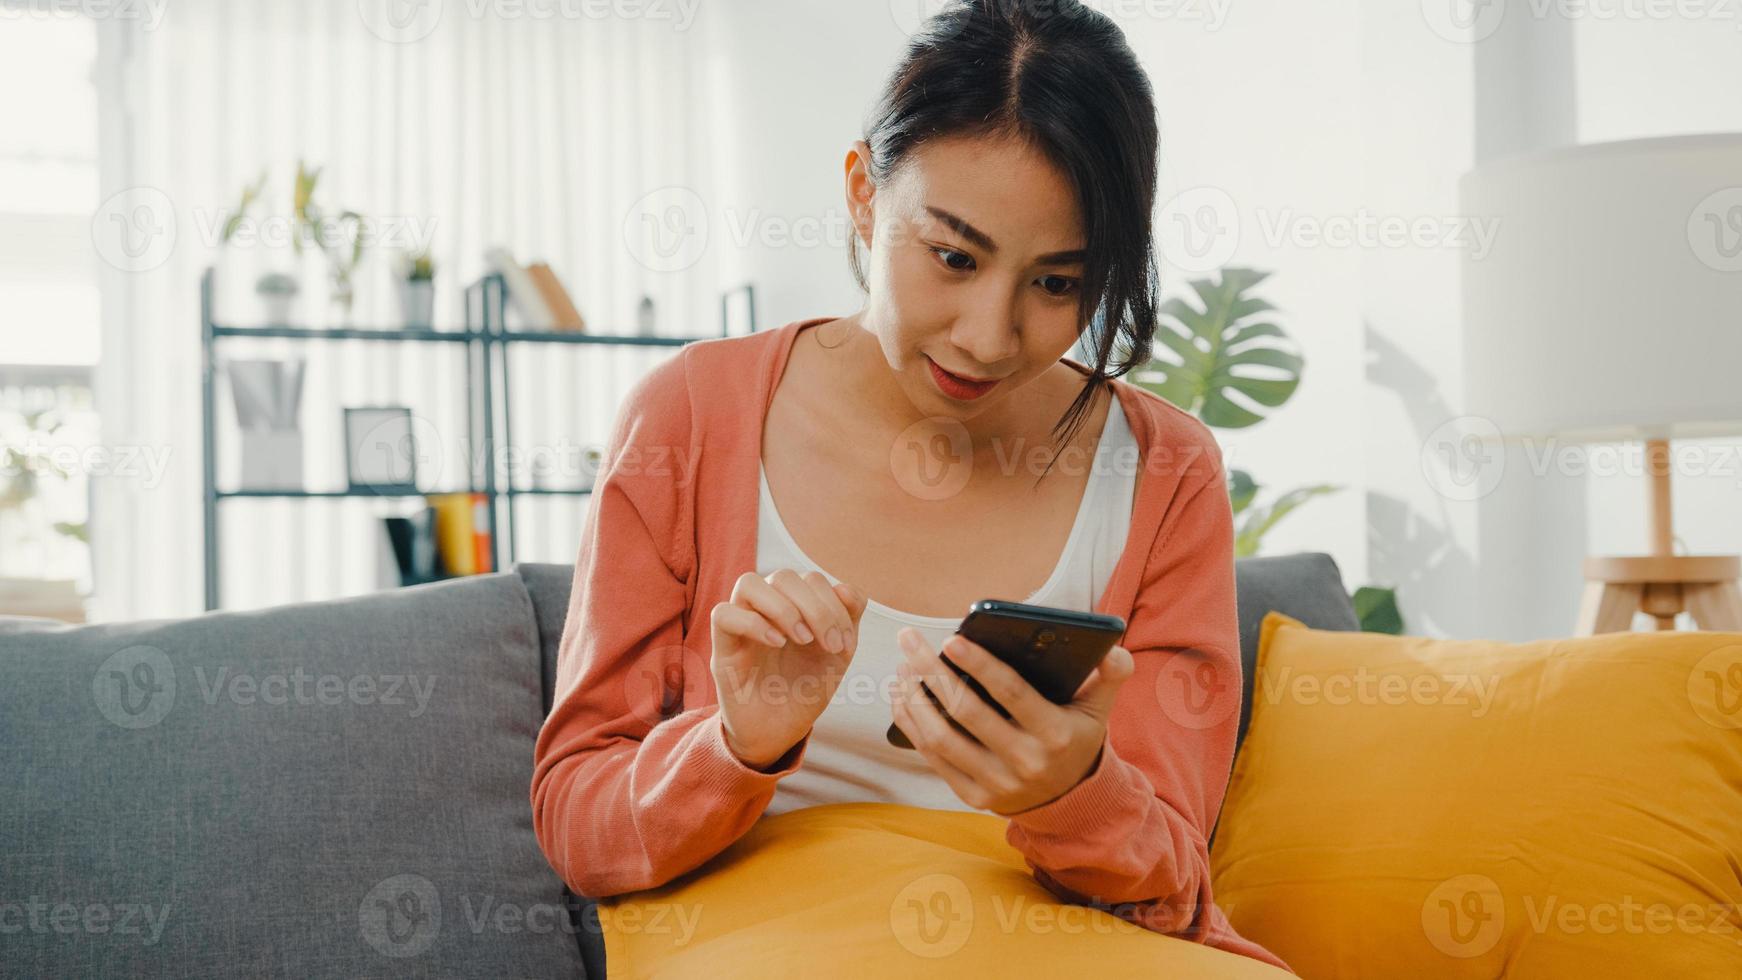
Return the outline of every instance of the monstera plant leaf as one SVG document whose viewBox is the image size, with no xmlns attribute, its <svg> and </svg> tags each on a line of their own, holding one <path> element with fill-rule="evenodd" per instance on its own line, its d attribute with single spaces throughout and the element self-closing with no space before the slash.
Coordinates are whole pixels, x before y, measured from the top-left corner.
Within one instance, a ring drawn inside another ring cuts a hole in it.
<svg viewBox="0 0 1742 980">
<path fill-rule="evenodd" d="M 1253 503 L 1259 486 L 1246 477 L 1251 490 L 1243 504 L 1237 494 L 1241 492 L 1233 475 L 1245 476 L 1239 470 L 1230 475 L 1230 496 L 1238 522 L 1235 543 L 1235 557 L 1250 557 L 1258 554 L 1264 535 L 1291 512 L 1313 498 L 1339 491 L 1341 486 L 1327 484 L 1311 485 L 1295 489 L 1281 495 L 1269 504 L 1258 506 Z"/>
<path fill-rule="evenodd" d="M 1135 373 L 1134 382 L 1189 412 L 1213 428 L 1245 428 L 1266 418 L 1258 409 L 1274 409 L 1288 400 L 1297 388 L 1304 362 L 1282 329 L 1262 316 L 1276 308 L 1249 293 L 1270 276 L 1267 272 L 1243 268 L 1222 269 L 1219 278 L 1191 281 L 1199 306 L 1177 296 L 1163 304 L 1155 340 L 1174 356 L 1155 358 Z"/>
<path fill-rule="evenodd" d="M 1357 589 L 1351 597 L 1362 631 L 1398 635 L 1403 635 L 1405 627 L 1394 589 L 1364 586 Z"/>
</svg>

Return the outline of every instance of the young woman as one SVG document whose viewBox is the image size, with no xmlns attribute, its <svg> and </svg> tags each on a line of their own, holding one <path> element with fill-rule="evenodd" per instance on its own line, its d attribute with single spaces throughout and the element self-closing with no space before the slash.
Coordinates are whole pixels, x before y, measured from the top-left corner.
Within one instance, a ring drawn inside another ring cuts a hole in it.
<svg viewBox="0 0 1742 980">
<path fill-rule="evenodd" d="M 854 315 L 798 321 L 773 332 L 690 344 L 635 385 L 615 423 L 587 518 L 560 655 L 554 707 L 538 741 L 532 796 L 537 834 L 554 867 L 578 893 L 598 897 L 655 887 L 697 867 L 738 839 L 762 814 L 833 802 L 878 801 L 1002 814 L 1038 880 L 1069 902 L 1117 904 L 1138 924 L 1282 964 L 1233 932 L 1211 898 L 1207 844 L 1231 767 L 1241 690 L 1229 499 L 1216 443 L 1197 420 L 1117 377 L 1150 358 L 1157 285 L 1150 231 L 1158 136 L 1150 85 L 1115 24 L 1073 3 L 978 0 L 949 5 L 913 41 L 845 162 L 845 195 L 856 230 L 850 260 L 867 299 Z M 981 648 L 950 635 L 970 604 L 987 597 L 1119 614 L 1128 632 L 1068 705 L 1054 705 Z M 971 692 L 943 661 L 947 654 L 1012 713 L 1008 720 Z M 893 722 L 917 749 L 895 748 L 885 737 Z M 954 727 L 918 686 L 933 692 L 967 733 Z M 1081 339 L 1090 364 L 1064 359 Z"/>
</svg>

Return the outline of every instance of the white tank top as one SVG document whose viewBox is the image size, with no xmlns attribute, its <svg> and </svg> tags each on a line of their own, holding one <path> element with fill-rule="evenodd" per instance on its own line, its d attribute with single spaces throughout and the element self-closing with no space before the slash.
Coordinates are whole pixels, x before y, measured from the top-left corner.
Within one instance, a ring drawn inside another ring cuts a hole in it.
<svg viewBox="0 0 1742 980">
<path fill-rule="evenodd" d="M 861 616 L 859 645 L 839 688 L 815 723 L 800 769 L 781 780 L 765 813 L 772 814 L 825 803 L 879 801 L 939 809 L 976 810 L 962 802 L 916 751 L 897 748 L 885 739 L 892 718 L 890 694 L 903 658 L 896 635 L 902 626 L 914 626 L 936 650 L 959 625 L 962 617 L 918 616 L 872 601 Z M 1128 533 L 1136 483 L 1136 443 L 1114 395 L 1077 515 L 1053 574 L 1024 602 L 1093 612 L 1123 550 Z M 781 518 L 759 465 L 760 500 L 757 547 L 757 573 L 766 576 L 781 568 L 820 572 L 832 583 L 841 581 L 802 553 Z"/>
</svg>

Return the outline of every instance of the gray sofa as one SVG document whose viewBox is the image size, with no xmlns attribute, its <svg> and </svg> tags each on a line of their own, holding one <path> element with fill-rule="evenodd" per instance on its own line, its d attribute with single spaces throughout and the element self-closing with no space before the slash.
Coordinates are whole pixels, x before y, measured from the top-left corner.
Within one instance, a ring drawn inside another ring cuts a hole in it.
<svg viewBox="0 0 1742 980">
<path fill-rule="evenodd" d="M 522 565 L 511 571 L 351 598 L 184 619 L 70 627 L 23 619 L 0 624 L 0 977 L 376 976 L 603 977 L 603 954 L 592 904 L 570 897 L 543 857 L 532 833 L 528 796 L 534 739 L 551 701 L 555 654 L 572 581 L 566 565 Z M 1336 566 L 1327 555 L 1303 554 L 1238 562 L 1241 638 L 1249 686 L 1259 619 L 1272 608 L 1327 630 L 1357 627 Z"/>
</svg>

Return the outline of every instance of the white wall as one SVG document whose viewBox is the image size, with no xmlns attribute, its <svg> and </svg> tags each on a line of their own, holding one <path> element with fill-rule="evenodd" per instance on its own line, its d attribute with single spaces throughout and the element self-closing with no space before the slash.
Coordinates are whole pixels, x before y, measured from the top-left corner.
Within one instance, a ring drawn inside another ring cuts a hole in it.
<svg viewBox="0 0 1742 980">
<path fill-rule="evenodd" d="M 1619 19 L 1583 18 L 1574 23 L 1578 49 L 1579 136 L 1581 143 L 1705 132 L 1742 131 L 1742 10 L 1712 3 L 1714 16 Z M 1693 554 L 1742 554 L 1742 439 L 1678 441 L 1677 448 L 1697 452 L 1696 466 L 1676 471 L 1673 480 L 1677 551 Z M 1588 547 L 1591 554 L 1641 554 L 1648 550 L 1646 481 L 1639 477 L 1641 448 L 1629 447 L 1621 476 L 1588 476 Z M 1649 342 L 1650 325 L 1642 325 L 1642 342 Z M 1643 615 L 1636 620 L 1636 628 L 1649 628 Z"/>
<path fill-rule="evenodd" d="M 710 52 L 706 71 L 712 144 L 719 148 L 716 179 L 703 193 L 709 208 L 709 249 L 715 249 L 722 282 L 750 281 L 756 285 L 759 327 L 767 330 L 801 318 L 847 315 L 861 308 L 862 295 L 851 277 L 845 243 L 851 227 L 845 205 L 843 162 L 852 142 L 862 135 L 863 118 L 907 40 L 885 3 L 805 3 L 798 0 L 749 0 L 725 9 L 710 8 L 701 16 Z"/>
<path fill-rule="evenodd" d="M 1309 361 L 1300 391 L 1276 416 L 1246 431 L 1218 433 L 1230 459 L 1275 491 L 1324 481 L 1347 489 L 1307 505 L 1268 536 L 1265 552 L 1329 551 L 1349 585 L 1396 585 L 1411 633 L 1513 639 L 1568 635 L 1573 627 L 1584 554 L 1640 551 L 1645 543 L 1643 484 L 1629 480 L 1537 479 L 1516 459 L 1501 487 L 1479 500 L 1465 500 L 1429 463 L 1465 403 L 1460 263 L 1476 245 L 1460 219 L 1456 182 L 1480 160 L 1557 143 L 1742 127 L 1742 34 L 1733 22 L 1621 22 L 1539 15 L 1530 0 L 1511 0 L 1503 22 L 1479 41 L 1450 32 L 1434 4 L 1372 0 L 1309 4 L 1270 0 L 1206 3 L 1112 6 L 1130 12 L 1118 19 L 1155 84 L 1162 130 L 1161 198 L 1191 191 L 1221 203 L 1225 262 L 1273 270 L 1264 290 Z M 840 160 L 905 39 L 888 4 L 830 4 L 827 16 L 800 0 L 747 0 L 715 20 L 720 48 L 715 123 L 738 143 L 721 165 L 727 203 L 779 218 L 843 220 Z M 720 268 L 755 280 L 765 300 L 763 326 L 858 308 L 839 236 L 820 248 L 721 241 Z M 1678 480 L 1679 528 L 1692 551 L 1742 551 L 1742 522 L 1734 519 L 1740 475 Z M 1407 241 L 1349 247 L 1310 240 L 1309 233 L 1348 218 L 1427 228 Z M 1192 273 L 1175 265 L 1163 277 L 1175 289 Z"/>
<path fill-rule="evenodd" d="M 1461 411 L 1463 374 L 1459 267 L 1466 249 L 1426 239 L 1406 246 L 1374 248 L 1366 253 L 1362 279 L 1365 385 L 1362 392 L 1367 546 L 1371 581 L 1396 588 L 1409 632 L 1430 635 L 1470 635 L 1481 631 L 1476 513 L 1470 504 L 1445 493 L 1422 463 L 1438 431 Z M 1416 4 L 1363 0 L 1360 6 L 1361 76 L 1357 81 L 1363 108 L 1364 202 L 1379 215 L 1440 223 L 1458 214 L 1457 180 L 1471 165 L 1476 152 L 1474 65 L 1470 49 L 1434 32 Z"/>
<path fill-rule="evenodd" d="M 1313 248 L 1269 241 L 1264 222 L 1291 208 L 1315 217 L 1353 213 L 1360 193 L 1359 37 L 1353 12 L 1328 16 L 1275 0 L 1231 7 L 1223 24 L 1190 17 L 1124 18 L 1121 23 L 1155 83 L 1162 129 L 1162 197 L 1204 185 L 1224 189 L 1239 209 L 1239 241 L 1231 261 L 1276 271 L 1264 289 L 1310 362 L 1301 390 L 1277 417 L 1246 431 L 1220 433 L 1229 456 L 1277 493 L 1310 482 L 1342 483 L 1344 492 L 1312 503 L 1273 531 L 1266 551 L 1322 550 L 1334 554 L 1351 586 L 1366 580 L 1361 425 L 1360 255 L 1353 249 Z M 891 5 L 873 2 L 820 6 L 795 0 L 751 0 L 709 23 L 717 48 L 716 125 L 738 142 L 737 159 L 722 159 L 721 168 L 739 175 L 723 195 L 728 205 L 778 220 L 824 220 L 840 234 L 823 247 L 735 243 L 719 235 L 721 268 L 755 280 L 764 306 L 763 327 L 798 318 L 851 312 L 861 304 L 846 265 L 842 159 L 906 40 Z M 1181 288 L 1185 274 L 1171 270 L 1168 284 Z M 1304 35 L 1322 39 L 1309 47 L 1296 43 Z"/>
</svg>

